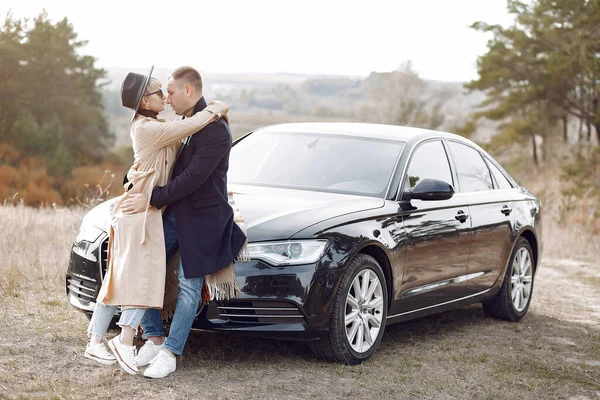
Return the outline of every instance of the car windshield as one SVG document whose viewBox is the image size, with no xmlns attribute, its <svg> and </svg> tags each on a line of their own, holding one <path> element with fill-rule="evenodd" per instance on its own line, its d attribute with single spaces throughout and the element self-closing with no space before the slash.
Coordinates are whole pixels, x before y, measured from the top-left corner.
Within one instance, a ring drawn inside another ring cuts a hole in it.
<svg viewBox="0 0 600 400">
<path fill-rule="evenodd" d="M 233 183 L 341 193 L 377 197 L 384 196 L 398 158 L 404 146 L 403 142 L 348 136 L 306 133 L 283 133 L 259 131 L 249 135 L 234 145 L 231 152 L 228 181 Z"/>
</svg>

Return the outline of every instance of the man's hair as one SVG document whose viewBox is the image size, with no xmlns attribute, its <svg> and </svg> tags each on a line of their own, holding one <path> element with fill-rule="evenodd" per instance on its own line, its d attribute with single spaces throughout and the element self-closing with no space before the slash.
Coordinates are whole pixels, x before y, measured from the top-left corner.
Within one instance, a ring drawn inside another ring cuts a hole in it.
<svg viewBox="0 0 600 400">
<path fill-rule="evenodd" d="M 171 74 L 172 79 L 182 81 L 191 85 L 202 94 L 202 78 L 197 70 L 189 66 L 184 66 L 178 68 L 174 70 Z"/>
</svg>

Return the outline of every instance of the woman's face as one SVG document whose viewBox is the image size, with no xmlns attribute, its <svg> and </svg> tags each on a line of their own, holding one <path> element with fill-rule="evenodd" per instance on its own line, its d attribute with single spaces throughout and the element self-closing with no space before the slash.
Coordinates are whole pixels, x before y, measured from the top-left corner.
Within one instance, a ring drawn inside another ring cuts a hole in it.
<svg viewBox="0 0 600 400">
<path fill-rule="evenodd" d="M 144 104 L 144 108 L 159 113 L 165 110 L 165 97 L 162 91 L 162 85 L 158 90 L 151 93 L 145 96 L 142 101 Z"/>
</svg>

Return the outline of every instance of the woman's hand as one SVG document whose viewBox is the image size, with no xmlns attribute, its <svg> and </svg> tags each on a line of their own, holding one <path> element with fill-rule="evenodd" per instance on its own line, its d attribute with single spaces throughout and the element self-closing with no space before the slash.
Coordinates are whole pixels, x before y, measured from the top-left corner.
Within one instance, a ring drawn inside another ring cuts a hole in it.
<svg viewBox="0 0 600 400">
<path fill-rule="evenodd" d="M 135 175 L 141 163 L 137 162 L 133 164 L 127 173 L 127 178 L 128 182 L 134 185 L 138 182 L 134 182 Z"/>
<path fill-rule="evenodd" d="M 122 202 L 120 209 L 124 214 L 131 215 L 145 211 L 148 204 L 148 198 L 146 194 L 141 193 L 132 194 L 128 195 L 127 199 Z"/>
<path fill-rule="evenodd" d="M 209 110 L 213 112 L 219 116 L 220 118 L 224 119 L 227 124 L 229 125 L 229 118 L 228 114 L 229 110 L 229 106 L 225 103 L 221 101 L 216 100 L 214 101 L 209 103 Z"/>
</svg>

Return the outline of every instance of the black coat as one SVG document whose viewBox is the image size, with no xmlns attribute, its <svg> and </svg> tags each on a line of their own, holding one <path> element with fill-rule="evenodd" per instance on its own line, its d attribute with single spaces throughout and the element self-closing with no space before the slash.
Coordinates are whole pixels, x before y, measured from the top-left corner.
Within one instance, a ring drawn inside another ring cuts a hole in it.
<svg viewBox="0 0 600 400">
<path fill-rule="evenodd" d="M 174 166 L 171 180 L 167 185 L 153 188 L 150 204 L 158 208 L 169 205 L 175 213 L 175 220 L 184 272 L 186 278 L 201 277 L 217 271 L 228 265 L 236 258 L 246 239 L 245 235 L 233 220 L 233 210 L 228 202 L 227 187 L 227 174 L 232 140 L 231 133 L 226 122 L 221 119 L 208 125 L 203 129 L 189 138 L 187 145 L 183 144 Z M 208 105 L 202 97 L 194 107 L 194 113 L 199 112 Z"/>
</svg>

